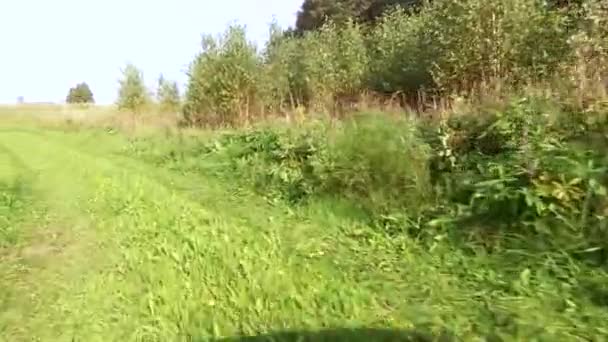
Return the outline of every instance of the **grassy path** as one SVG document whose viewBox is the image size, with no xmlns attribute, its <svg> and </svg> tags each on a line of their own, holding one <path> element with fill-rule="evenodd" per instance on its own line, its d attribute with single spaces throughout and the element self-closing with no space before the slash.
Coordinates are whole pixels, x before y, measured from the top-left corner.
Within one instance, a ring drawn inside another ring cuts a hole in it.
<svg viewBox="0 0 608 342">
<path fill-rule="evenodd" d="M 64 133 L 55 131 L 3 129 L 0 133 L 0 183 L 3 196 L 0 227 L 5 234 L 0 242 L 0 341 L 203 341 L 207 339 L 262 334 L 277 331 L 299 330 L 311 332 L 327 329 L 384 327 L 402 331 L 420 329 L 437 333 L 444 328 L 470 340 L 473 335 L 505 333 L 543 340 L 556 336 L 579 338 L 568 317 L 545 309 L 542 294 L 499 294 L 506 281 L 492 272 L 465 274 L 463 266 L 476 260 L 455 254 L 443 261 L 441 253 L 422 253 L 416 245 L 404 238 L 390 241 L 341 214 L 339 208 L 320 203 L 296 214 L 282 207 L 270 207 L 251 194 L 231 192 L 216 180 L 156 168 L 116 153 L 125 143 L 122 138 L 101 133 Z M 323 335 L 306 335 L 316 340 L 354 339 L 341 330 Z M 359 335 L 361 340 L 381 340 L 385 333 L 369 330 L 369 335 Z M 556 322 L 550 331 L 542 329 L 546 321 Z M 600 321 L 605 313 L 598 311 L 595 319 Z M 508 331 L 507 325 L 517 326 L 516 331 Z M 402 334 L 400 341 L 414 336 Z M 292 341 L 294 336 L 280 335 Z"/>
<path fill-rule="evenodd" d="M 30 266 L 17 277 L 22 284 L 9 284 L 9 278 L 1 285 L 19 288 L 1 324 L 6 340 L 38 338 L 42 340 L 124 341 L 155 340 L 195 340 L 213 336 L 227 336 L 293 328 L 315 328 L 381 324 L 393 320 L 389 304 L 374 292 L 373 287 L 359 286 L 336 270 L 330 259 L 316 258 L 324 254 L 314 239 L 328 235 L 312 231 L 315 227 L 285 227 L 275 223 L 253 204 L 246 205 L 250 215 L 243 216 L 234 199 L 214 186 L 197 185 L 200 200 L 193 200 L 193 196 L 162 182 L 163 175 L 142 165 L 116 157 L 86 153 L 67 136 L 21 131 L 4 131 L 0 137 L 4 155 L 21 156 L 18 164 L 15 160 L 3 162 L 29 168 L 34 175 L 30 182 L 37 206 L 47 208 L 47 217 L 29 223 L 29 245 L 19 248 L 21 257 L 3 263 L 26 264 L 29 255 L 35 255 L 45 263 Z M 212 212 L 205 207 L 205 200 L 214 201 L 209 207 L 226 209 L 222 212 Z"/>
</svg>

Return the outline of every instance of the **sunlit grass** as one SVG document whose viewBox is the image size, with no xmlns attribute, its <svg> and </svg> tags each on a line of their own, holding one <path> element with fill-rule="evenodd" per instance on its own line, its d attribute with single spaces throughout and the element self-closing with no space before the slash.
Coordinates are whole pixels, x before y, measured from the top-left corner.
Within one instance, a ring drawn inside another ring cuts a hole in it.
<svg viewBox="0 0 608 342">
<path fill-rule="evenodd" d="M 219 170 L 229 164 L 193 153 L 216 134 L 211 132 L 175 135 L 152 129 L 134 138 L 97 128 L 70 130 L 40 128 L 30 122 L 29 126 L 17 127 L 12 122 L 0 133 L 1 163 L 14 171 L 2 171 L 6 180 L 23 171 L 33 176 L 23 180 L 34 196 L 28 196 L 19 210 L 7 206 L 13 231 L 26 242 L 8 253 L 19 258 L 2 258 L 0 285 L 5 295 L 0 316 L 0 340 L 86 341 L 197 341 L 215 337 L 265 335 L 295 342 L 297 336 L 320 339 L 374 341 L 389 335 L 406 341 L 406 332 L 418 331 L 429 336 L 457 336 L 467 340 L 490 338 L 509 340 L 573 340 L 600 339 L 608 335 L 603 323 L 608 317 L 604 303 L 606 274 L 565 258 L 546 259 L 530 257 L 529 262 L 514 265 L 508 251 L 503 254 L 470 253 L 443 241 L 428 249 L 405 235 L 391 237 L 368 224 L 367 214 L 348 201 L 322 197 L 296 207 L 254 194 L 237 176 Z M 46 208 L 46 214 L 35 213 L 34 208 Z M 355 328 L 390 330 L 359 330 Z"/>
</svg>

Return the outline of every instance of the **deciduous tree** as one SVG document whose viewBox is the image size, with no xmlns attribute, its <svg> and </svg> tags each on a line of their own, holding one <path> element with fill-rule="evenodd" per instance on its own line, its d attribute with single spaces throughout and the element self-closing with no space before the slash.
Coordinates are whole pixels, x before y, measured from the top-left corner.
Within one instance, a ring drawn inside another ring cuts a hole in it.
<svg viewBox="0 0 608 342">
<path fill-rule="evenodd" d="M 128 110 L 134 113 L 139 112 L 142 108 L 149 100 L 147 90 L 144 83 L 143 72 L 138 69 L 135 65 L 128 63 L 122 71 L 122 78 L 119 82 L 119 90 L 117 104 L 120 109 Z"/>
<path fill-rule="evenodd" d="M 68 94 L 66 98 L 66 103 L 73 104 L 94 103 L 94 99 L 93 94 L 90 88 L 86 82 L 83 82 L 78 84 L 74 87 L 70 89 Z"/>
</svg>

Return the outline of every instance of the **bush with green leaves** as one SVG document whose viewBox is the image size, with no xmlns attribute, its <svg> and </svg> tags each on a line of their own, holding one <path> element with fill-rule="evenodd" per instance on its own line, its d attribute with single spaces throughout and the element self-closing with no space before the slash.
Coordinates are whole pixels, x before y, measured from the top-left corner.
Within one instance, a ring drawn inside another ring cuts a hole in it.
<svg viewBox="0 0 608 342">
<path fill-rule="evenodd" d="M 327 110 L 333 108 L 333 104 L 341 104 L 348 101 L 361 94 L 365 88 L 365 81 L 368 74 L 369 60 L 362 27 L 348 20 L 345 24 L 339 25 L 329 22 L 317 31 L 307 33 L 301 43 L 301 48 L 304 52 L 303 65 L 305 71 L 306 85 L 310 97 L 311 107 Z"/>
<path fill-rule="evenodd" d="M 317 167 L 322 191 L 327 194 L 338 193 L 360 203 L 367 209 L 382 212 L 395 208 L 405 208 L 411 213 L 415 213 L 427 204 L 430 199 L 431 190 L 428 166 L 431 149 L 421 140 L 416 127 L 412 121 L 391 119 L 378 115 L 369 114 L 343 123 L 328 133 L 327 152 L 318 156 Z"/>
<path fill-rule="evenodd" d="M 122 79 L 119 80 L 119 87 L 117 103 L 120 110 L 127 110 L 136 113 L 142 110 L 145 105 L 149 103 L 149 96 L 144 82 L 143 73 L 134 65 L 129 62 L 122 71 Z"/>
<path fill-rule="evenodd" d="M 516 98 L 504 108 L 475 108 L 479 113 L 470 113 L 450 118 L 443 122 L 426 124 L 410 120 L 399 120 L 368 114 L 332 125 L 321 123 L 289 128 L 272 127 L 227 135 L 211 144 L 201 153 L 215 155 L 229 162 L 230 168 L 224 170 L 224 175 L 232 178 L 236 175 L 268 197 L 297 203 L 319 196 L 336 196 L 350 201 L 364 210 L 378 227 L 392 233 L 405 233 L 430 242 L 447 235 L 452 240 L 480 241 L 490 248 L 525 242 L 527 249 L 542 252 L 564 252 L 568 255 L 600 263 L 608 263 L 608 158 L 602 153 L 608 146 L 608 135 L 591 141 L 587 138 L 592 131 L 605 129 L 598 122 L 579 125 L 577 116 L 558 114 L 559 105 L 547 98 Z"/>
<path fill-rule="evenodd" d="M 298 129 L 262 129 L 240 134 L 228 135 L 212 145 L 211 151 L 223 151 L 231 162 L 232 170 L 268 196 L 280 198 L 293 202 L 303 201 L 315 196 L 341 196 L 351 200 L 370 212 L 383 212 L 391 208 L 406 208 L 414 214 L 430 200 L 431 190 L 428 173 L 429 147 L 418 138 L 415 126 L 409 122 L 376 117 L 356 119 L 332 128 L 324 123 L 312 124 Z"/>
<path fill-rule="evenodd" d="M 464 117 L 467 121 L 459 125 L 447 123 L 439 132 L 446 136 L 440 145 L 434 145 L 436 150 L 435 159 L 443 161 L 434 165 L 444 165 L 436 176 L 437 198 L 441 200 L 446 211 L 434 219 L 432 226 L 443 228 L 439 230 L 452 236 L 467 234 L 486 239 L 490 236 L 503 243 L 510 237 L 518 241 L 526 240 L 540 250 L 566 252 L 572 255 L 591 254 L 596 261 L 605 263 L 608 250 L 608 195 L 606 191 L 608 184 L 608 160 L 601 151 L 608 146 L 608 138 L 604 139 L 603 147 L 594 146 L 579 139 L 590 133 L 589 127 L 579 126 L 578 132 L 567 132 L 564 127 L 576 127 L 562 121 L 572 121 L 572 116 L 555 115 L 555 107 L 542 99 L 525 98 L 515 101 L 503 111 L 493 113 L 491 117 Z"/>
<path fill-rule="evenodd" d="M 537 0 L 492 1 L 470 0 L 462 1 L 449 0 L 434 2 L 430 5 L 424 6 L 416 18 L 418 25 L 417 30 L 420 34 L 418 47 L 425 57 L 430 57 L 431 71 L 435 83 L 440 89 L 450 92 L 468 91 L 479 85 L 495 80 L 503 82 L 521 82 L 536 81 L 547 77 L 553 73 L 568 54 L 567 41 L 568 35 L 563 15 L 550 9 L 549 5 Z"/>
<path fill-rule="evenodd" d="M 191 65 L 184 109 L 185 119 L 191 123 L 228 124 L 250 121 L 254 116 L 268 112 L 283 112 L 300 105 L 326 110 L 333 110 L 336 103 L 341 104 L 354 99 L 364 90 L 368 69 L 368 58 L 362 28 L 351 21 L 343 26 L 328 24 L 318 32 L 311 32 L 301 39 L 288 36 L 275 26 L 271 27 L 271 36 L 262 55 L 258 54 L 254 45 L 247 41 L 244 28 L 237 26 L 230 27 L 223 36 L 216 39 L 207 35 L 203 40 L 203 51 Z"/>
<path fill-rule="evenodd" d="M 560 77 L 569 76 L 569 93 L 565 95 L 565 100 L 575 99 L 577 106 L 589 110 L 595 110 L 594 106 L 606 106 L 606 101 L 596 102 L 595 99 L 604 100 L 608 97 L 608 0 L 590 0 L 583 2 L 580 10 L 576 12 L 578 26 L 569 40 L 569 48 L 574 53 L 573 63 L 565 63 L 564 67 L 566 71 Z"/>
<path fill-rule="evenodd" d="M 263 60 L 263 65 L 261 85 L 261 96 L 266 110 L 273 112 L 287 112 L 287 105 L 295 109 L 297 94 L 296 85 L 292 85 L 293 80 L 301 77 L 295 71 L 298 61 L 298 47 L 297 42 L 294 38 L 286 36 L 284 31 L 275 22 L 271 24 L 269 38 L 267 42 L 262 56 Z"/>
<path fill-rule="evenodd" d="M 258 101 L 261 90 L 260 82 L 262 67 L 255 45 L 247 40 L 245 28 L 240 26 L 232 26 L 220 37 L 204 36 L 202 44 L 203 51 L 196 57 L 190 68 L 184 110 L 184 114 L 187 121 L 197 124 L 216 124 L 246 122 L 259 110 L 261 105 Z"/>
<path fill-rule="evenodd" d="M 208 151 L 215 154 L 219 154 L 230 160 L 230 173 L 238 174 L 241 179 L 250 184 L 270 199 L 282 199 L 294 203 L 303 201 L 318 193 L 318 178 L 313 164 L 315 155 L 325 148 L 323 130 L 296 130 L 268 128 L 264 129 L 257 129 L 244 133 L 228 134 L 212 144 Z"/>
<path fill-rule="evenodd" d="M 157 100 L 160 106 L 162 111 L 167 112 L 172 112 L 176 113 L 180 110 L 181 102 L 179 90 L 177 82 L 167 80 L 161 75 L 158 81 L 157 96 Z"/>
<path fill-rule="evenodd" d="M 423 40 L 424 27 L 423 23 L 424 17 L 410 14 L 401 9 L 399 9 L 388 13 L 378 21 L 367 36 L 367 43 L 370 55 L 370 76 L 368 80 L 369 87 L 376 92 L 392 94 L 397 93 L 414 94 L 421 88 L 432 89 L 434 85 L 431 73 L 435 56 L 430 54 L 430 50 Z"/>
<path fill-rule="evenodd" d="M 436 89 L 451 93 L 466 92 L 494 81 L 509 83 L 522 83 L 546 79 L 553 75 L 561 63 L 568 58 L 567 37 L 565 16 L 550 9 L 547 5 L 535 0 L 493 1 L 469 0 L 446 0 L 427 4 L 414 14 L 401 9 L 386 13 L 369 32 L 368 39 L 372 64 L 369 86 L 375 90 L 387 93 L 403 92 L 410 95 L 423 88 L 430 90 Z"/>
<path fill-rule="evenodd" d="M 301 42 L 306 67 L 304 77 L 316 103 L 331 102 L 336 95 L 353 92 L 360 93 L 369 90 L 385 93 L 402 93 L 413 95 L 421 89 L 469 93 L 473 90 L 483 91 L 491 82 L 509 85 L 516 85 L 547 80 L 558 73 L 563 63 L 571 63 L 574 56 L 568 40 L 572 32 L 570 12 L 556 9 L 555 5 L 536 0 L 493 1 L 469 0 L 447 0 L 428 2 L 414 12 L 399 8 L 388 12 L 364 29 L 346 18 L 333 24 L 331 20 L 304 35 Z M 588 14 L 595 7 L 588 5 Z M 370 75 L 363 82 L 361 77 Z"/>
<path fill-rule="evenodd" d="M 281 30 L 275 23 L 271 27 L 270 36 L 263 53 L 263 72 L 261 85 L 263 90 L 262 100 L 266 111 L 272 113 L 277 111 L 286 112 L 308 104 L 318 90 L 311 87 L 311 77 L 308 59 L 316 57 L 311 54 L 308 44 L 312 41 L 290 35 L 285 31 Z"/>
<path fill-rule="evenodd" d="M 90 88 L 86 82 L 83 82 L 78 84 L 74 87 L 70 89 L 68 94 L 66 98 L 66 103 L 71 104 L 78 104 L 95 103 L 94 99 L 93 94 Z"/>
</svg>

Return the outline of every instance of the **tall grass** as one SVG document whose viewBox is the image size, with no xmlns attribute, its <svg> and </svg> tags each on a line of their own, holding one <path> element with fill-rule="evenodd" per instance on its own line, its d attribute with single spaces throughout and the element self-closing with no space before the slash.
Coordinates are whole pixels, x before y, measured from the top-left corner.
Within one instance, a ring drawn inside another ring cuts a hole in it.
<svg viewBox="0 0 608 342">
<path fill-rule="evenodd" d="M 454 239 L 504 242 L 515 236 L 537 242 L 547 251 L 567 251 L 572 255 L 586 251 L 606 253 L 606 194 L 606 161 L 601 152 L 606 147 L 608 66 L 607 0 L 592 0 L 560 9 L 538 0 L 489 1 L 473 0 L 430 1 L 413 13 L 396 8 L 368 27 L 351 21 L 329 24 L 298 37 L 285 34 L 275 26 L 271 27 L 271 39 L 262 52 L 246 39 L 244 27 L 230 27 L 221 38 L 205 37 L 203 50 L 192 65 L 186 99 L 186 118 L 192 123 L 217 126 L 257 122 L 274 112 L 290 117 L 291 112 L 342 114 L 366 98 L 387 96 L 424 109 L 429 98 L 440 98 L 445 105 L 439 119 L 426 122 L 402 118 L 374 120 L 355 119 L 324 125 L 258 130 L 230 135 L 207 149 L 207 153 L 228 156 L 230 170 L 268 195 L 297 202 L 316 196 L 337 195 L 361 206 L 379 227 L 416 232 L 417 236 L 434 237 L 452 234 Z"/>
<path fill-rule="evenodd" d="M 608 146 L 608 119 L 585 112 L 570 112 L 551 97 L 518 95 L 499 107 L 481 106 L 464 107 L 444 120 L 427 121 L 367 114 L 332 123 L 324 121 L 309 123 L 301 126 L 265 127 L 225 134 L 210 143 L 183 146 L 160 157 L 162 163 L 173 161 L 176 165 L 189 163 L 188 155 L 206 165 L 205 171 L 253 187 L 270 200 L 283 200 L 295 204 L 312 201 L 320 197 L 338 198 L 349 202 L 366 213 L 369 224 L 388 234 L 407 234 L 430 244 L 449 236 L 449 241 L 501 251 L 522 248 L 530 253 L 562 255 L 582 259 L 597 265 L 608 265 L 608 161 L 604 152 Z"/>
</svg>

